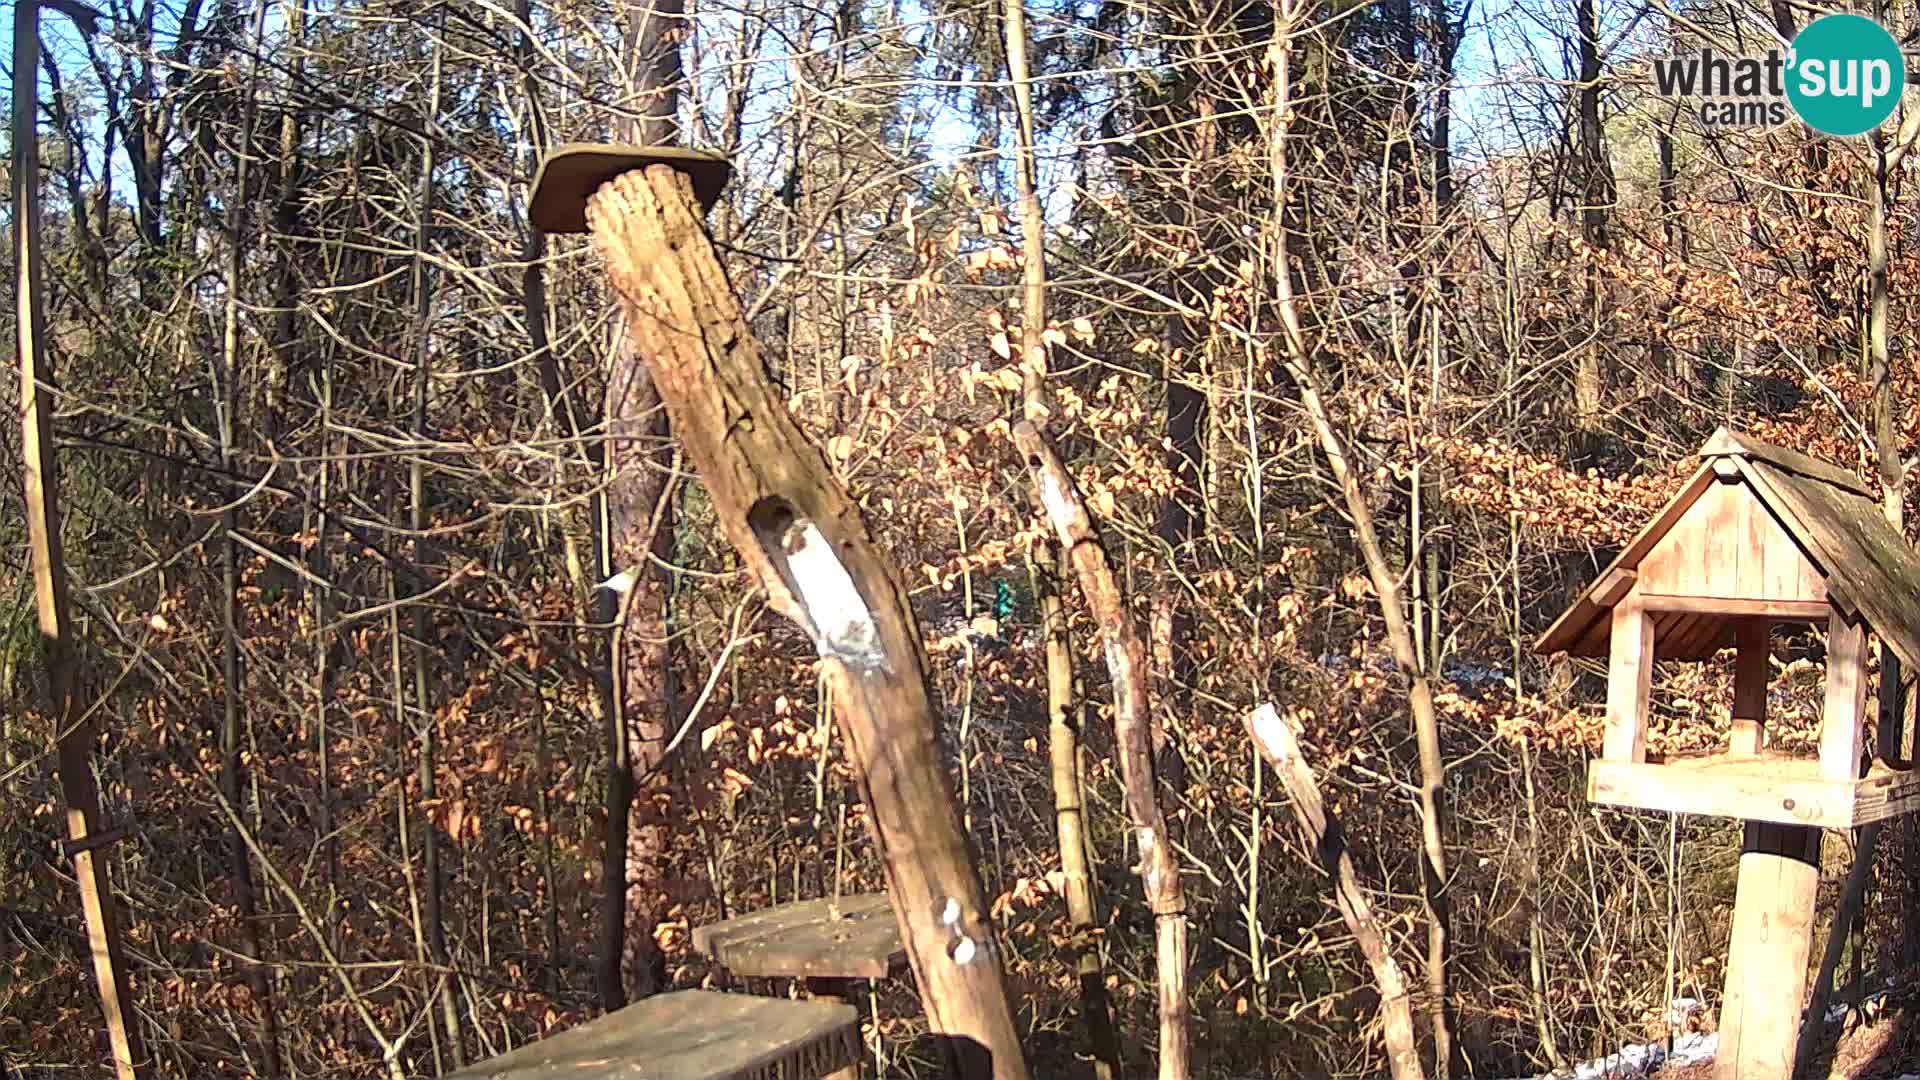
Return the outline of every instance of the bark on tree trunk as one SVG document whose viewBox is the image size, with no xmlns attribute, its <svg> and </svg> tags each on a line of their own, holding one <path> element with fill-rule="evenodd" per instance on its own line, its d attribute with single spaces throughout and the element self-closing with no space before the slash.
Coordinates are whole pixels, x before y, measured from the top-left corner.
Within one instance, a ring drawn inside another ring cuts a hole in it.
<svg viewBox="0 0 1920 1080">
<path fill-rule="evenodd" d="M 413 321 L 415 370 L 411 409 L 413 436 L 423 444 L 427 441 L 427 407 L 431 376 L 431 329 L 434 280 L 428 258 L 432 232 L 435 157 L 433 140 L 422 138 L 420 175 L 415 199 L 415 252 L 412 265 Z M 437 799 L 437 721 L 434 688 L 429 671 L 430 657 L 440 651 L 432 623 L 423 604 L 413 604 L 411 614 L 411 690 L 419 733 L 418 779 L 422 801 Z M 444 893 L 438 828 L 430 820 L 422 831 L 424 920 L 429 955 L 443 973 L 451 968 L 444 923 Z M 410 528 L 415 532 L 415 562 L 425 562 L 424 536 L 427 526 L 424 464 L 417 452 L 408 466 Z M 435 980 L 440 1016 L 456 1067 L 464 1067 L 466 1061 L 451 976 Z M 429 126 L 436 122 L 440 103 L 442 60 L 438 47 L 434 48 L 425 116 Z"/>
<path fill-rule="evenodd" d="M 654 939 L 660 894 L 665 886 L 666 827 L 651 810 L 643 789 L 663 755 L 675 706 L 670 625 L 672 581 L 664 566 L 674 538 L 669 427 L 646 363 L 635 352 L 630 331 L 618 339 L 605 397 L 607 483 L 601 520 L 602 577 L 630 571 L 636 576 L 630 591 L 601 609 L 616 628 L 608 652 L 611 687 L 608 732 L 607 836 L 605 849 L 598 979 L 603 1006 L 611 1009 L 666 988 L 665 960 Z M 678 141 L 677 113 L 683 69 L 679 48 L 684 32 L 684 0 L 642 0 L 627 9 L 624 52 L 633 65 L 621 81 L 630 90 L 632 112 L 615 126 L 626 142 L 670 146 Z M 633 815 L 634 800 L 643 800 L 637 823 Z"/>
<path fill-rule="evenodd" d="M 58 724 L 57 763 L 70 840 L 78 846 L 100 831 L 99 795 L 90 761 L 97 730 L 80 696 L 76 647 L 61 537 L 53 369 L 47 343 L 40 242 L 42 236 L 37 137 L 37 80 L 40 63 L 38 3 L 22 0 L 15 7 L 13 27 L 12 164 L 10 171 L 16 284 L 17 347 L 20 371 L 23 483 L 33 587 L 51 697 L 49 713 Z M 117 1080 L 144 1080 L 152 1073 L 128 986 L 119 906 L 107 874 L 108 847 L 75 847 L 72 860 L 81 898 L 93 968 Z"/>
<path fill-rule="evenodd" d="M 1049 550 L 1035 555 L 1043 568 L 1035 574 L 1048 688 L 1049 737 L 1058 842 L 1066 885 L 1068 914 L 1074 935 L 1075 964 L 1081 990 L 1081 1007 L 1097 1080 L 1112 1080 L 1121 1073 L 1118 1040 L 1096 938 L 1094 880 L 1088 866 L 1083 792 L 1079 767 L 1081 733 L 1073 722 L 1074 695 L 1072 657 L 1060 584 L 1066 566 L 1060 552 L 1049 544 Z M 1039 196 L 1025 0 L 1005 0 L 1004 33 L 1009 80 L 1014 91 L 1017 132 L 1015 172 L 1022 228 L 1023 311 L 1021 332 L 1022 412 L 1025 419 L 1040 422 L 1049 414 L 1045 383 L 1050 366 L 1045 334 L 1048 321 L 1044 212 Z"/>
<path fill-rule="evenodd" d="M 1580 69 L 1577 96 L 1577 125 L 1581 188 L 1581 230 L 1588 260 L 1608 247 L 1607 220 L 1614 198 L 1612 175 L 1603 147 L 1599 106 L 1601 70 L 1596 0 L 1576 0 L 1576 28 Z M 1605 375 L 1597 332 L 1580 350 L 1575 389 L 1575 419 L 1581 430 L 1591 432 L 1599 428 L 1603 409 Z M 1586 306 L 1590 330 L 1597 331 L 1604 314 L 1604 290 L 1590 261 L 1586 273 Z"/>
<path fill-rule="evenodd" d="M 1251 713 L 1246 723 L 1255 743 L 1288 792 L 1297 826 L 1307 849 L 1315 856 L 1333 884 L 1334 902 L 1370 969 L 1381 997 L 1381 1017 L 1391 1073 L 1395 1080 L 1425 1080 L 1414 1032 L 1412 1004 L 1403 973 L 1393 958 L 1367 898 L 1360 887 L 1341 824 L 1326 808 L 1314 772 L 1304 759 L 1293 729 L 1271 704 L 1264 704 Z"/>
<path fill-rule="evenodd" d="M 1134 621 L 1076 486 L 1038 426 L 1026 420 L 1013 427 L 1013 439 L 1032 475 L 1037 501 L 1075 569 L 1079 585 L 1101 635 L 1113 687 L 1115 739 L 1129 815 L 1135 831 L 1143 890 L 1155 917 L 1161 1080 L 1184 1080 L 1190 1071 L 1189 1027 L 1186 976 L 1187 920 L 1178 859 L 1169 842 L 1154 769 L 1148 717 L 1150 702 L 1145 654 Z"/>
<path fill-rule="evenodd" d="M 1202 484 L 1206 461 L 1204 437 L 1209 417 L 1209 405 L 1205 392 L 1191 383 L 1183 360 L 1190 359 L 1196 336 L 1186 316 L 1177 313 L 1169 316 L 1166 332 L 1169 344 L 1164 427 L 1166 441 L 1163 459 L 1176 484 L 1164 503 L 1154 530 L 1174 560 L 1192 559 L 1192 546 L 1206 528 L 1207 510 Z M 1156 751 L 1172 773 L 1182 767 L 1177 746 L 1165 740 L 1172 718 L 1187 711 L 1194 670 L 1191 616 L 1180 603 L 1182 592 L 1179 582 L 1168 580 L 1155 591 L 1150 622 L 1154 667 L 1159 690 L 1155 714 Z M 1185 787 L 1178 775 L 1166 777 L 1177 793 Z"/>
<path fill-rule="evenodd" d="M 1101 959 L 1094 880 L 1090 864 L 1081 763 L 1083 733 L 1080 724 L 1081 711 L 1075 708 L 1071 651 L 1067 647 L 1065 606 L 1056 587 L 1069 570 L 1064 556 L 1056 550 L 1056 565 L 1045 573 L 1045 591 L 1041 599 L 1042 632 L 1047 638 L 1050 773 L 1054 795 L 1057 841 L 1065 883 L 1065 900 L 1073 936 L 1072 947 L 1080 990 L 1080 1003 L 1093 1057 L 1096 1080 L 1110 1080 L 1121 1075 L 1119 1041 Z M 1040 581 L 1044 573 L 1036 569 L 1034 579 Z"/>
<path fill-rule="evenodd" d="M 698 215 L 691 183 L 685 174 L 659 164 L 629 172 L 601 187 L 588 203 L 588 223 L 625 309 L 635 352 L 648 362 L 682 448 L 705 482 L 723 532 L 768 594 L 769 606 L 799 624 L 814 641 L 839 706 L 838 721 L 870 812 L 870 824 L 930 1027 L 941 1038 L 949 1070 L 961 1076 L 1021 1080 L 1028 1075 L 986 902 L 935 730 L 919 631 L 898 575 L 882 555 L 855 502 L 773 392 L 762 357 Z"/>
<path fill-rule="evenodd" d="M 612 567 L 636 571 L 631 591 L 619 599 L 612 663 L 616 753 L 609 779 L 608 873 L 607 918 L 622 923 L 621 939 L 607 959 L 608 975 L 617 975 L 622 1001 L 640 1000 L 666 988 L 665 959 L 653 938 L 666 879 L 667 828 L 646 794 L 672 729 L 675 698 L 670 645 L 671 581 L 661 567 L 672 554 L 674 530 L 672 463 L 665 410 L 645 366 L 625 344 L 608 389 L 608 461 L 619 481 L 609 485 L 605 498 Z"/>
<path fill-rule="evenodd" d="M 221 796 L 241 820 L 247 816 L 246 777 L 242 754 L 247 722 L 243 706 L 243 663 L 240 653 L 241 613 L 237 500 L 244 494 L 236 484 L 222 511 L 222 649 L 223 707 L 219 729 Z M 229 250 L 226 271 L 218 434 L 223 471 L 234 473 L 238 434 L 240 345 L 239 315 L 243 268 L 249 241 L 248 202 L 249 158 L 243 153 L 237 157 L 234 188 L 236 196 L 229 209 L 228 234 Z M 229 830 L 227 855 L 241 949 L 250 958 L 244 969 L 254 1011 L 254 1032 L 266 1075 L 278 1076 L 280 1067 L 276 1008 L 262 946 L 250 855 L 238 824 Z M 250 147 L 257 118 L 257 67 L 244 111 L 240 145 Z M 253 37 L 256 50 L 263 35 L 266 8 L 264 0 L 258 4 Z"/>
</svg>

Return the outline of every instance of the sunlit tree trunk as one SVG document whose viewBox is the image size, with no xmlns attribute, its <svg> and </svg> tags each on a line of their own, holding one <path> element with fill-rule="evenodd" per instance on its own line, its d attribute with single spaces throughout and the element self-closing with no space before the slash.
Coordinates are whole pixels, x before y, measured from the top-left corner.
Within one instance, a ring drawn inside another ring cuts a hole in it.
<svg viewBox="0 0 1920 1080">
<path fill-rule="evenodd" d="M 1057 571 L 1065 569 L 1058 548 L 1034 556 L 1041 565 L 1035 575 L 1047 681 L 1051 778 L 1053 782 L 1057 841 L 1066 882 L 1066 901 L 1072 930 L 1082 1015 L 1098 1080 L 1112 1080 L 1120 1071 L 1119 1048 L 1096 936 L 1094 885 L 1087 858 L 1086 805 L 1080 775 L 1081 737 L 1074 708 L 1072 659 Z M 1005 0 L 1003 20 L 1008 72 L 1014 93 L 1016 120 L 1015 176 L 1021 222 L 1023 254 L 1021 349 L 1019 359 L 1023 385 L 1022 412 L 1027 420 L 1042 422 L 1049 413 L 1045 382 L 1050 368 L 1045 333 L 1048 321 L 1044 209 L 1038 193 L 1037 156 L 1025 0 Z"/>
<path fill-rule="evenodd" d="M 119 906 L 107 873 L 108 849 L 101 846 L 99 793 L 91 761 L 97 730 L 79 687 L 80 651 L 75 637 L 62 539 L 53 371 L 44 297 L 38 137 L 39 4 L 16 2 L 12 27 L 11 196 L 16 277 L 16 341 L 20 370 L 22 457 L 26 528 L 36 612 L 51 700 L 49 714 L 57 726 L 57 768 L 94 975 L 117 1080 L 142 1080 L 151 1075 L 144 1039 L 129 989 Z"/>
<path fill-rule="evenodd" d="M 670 644 L 672 579 L 667 570 L 675 536 L 671 449 L 666 415 L 644 360 L 635 354 L 630 336 L 622 333 L 616 346 L 605 398 L 607 484 L 603 527 L 603 577 L 632 570 L 635 582 L 625 596 L 601 592 L 602 621 L 617 624 L 610 659 L 613 688 L 609 720 L 608 823 L 598 980 L 603 1006 L 610 1008 L 653 994 L 666 986 L 665 962 L 654 939 L 660 893 L 665 887 L 666 824 L 654 813 L 643 786 L 658 763 L 673 722 L 675 694 Z M 621 141 L 657 145 L 678 143 L 677 111 L 683 74 L 680 47 L 685 31 L 684 0 L 645 0 L 627 10 L 623 49 L 633 66 L 624 75 L 629 116 L 615 123 Z M 631 818 L 636 799 L 640 804 L 640 821 Z"/>
</svg>

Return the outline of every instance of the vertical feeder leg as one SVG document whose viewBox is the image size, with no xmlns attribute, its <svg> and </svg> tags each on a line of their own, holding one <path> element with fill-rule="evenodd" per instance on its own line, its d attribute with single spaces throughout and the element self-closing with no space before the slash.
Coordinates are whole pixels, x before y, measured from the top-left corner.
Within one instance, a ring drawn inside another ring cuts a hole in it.
<svg viewBox="0 0 1920 1080">
<path fill-rule="evenodd" d="M 819 1000 L 853 1005 L 857 1010 L 858 1004 L 855 998 L 853 979 L 822 977 L 810 977 L 805 979 L 805 986 L 810 996 Z M 827 1074 L 821 1080 L 859 1080 L 861 1067 L 857 1064 Z"/>
<path fill-rule="evenodd" d="M 1770 623 L 1759 619 L 1749 619 L 1736 625 L 1737 669 L 1731 728 L 1730 751 L 1736 755 L 1758 755 L 1766 746 L 1765 723 L 1766 692 L 1769 676 Z"/>
<path fill-rule="evenodd" d="M 1654 647 L 1654 628 L 1637 595 L 1630 594 L 1619 602 L 1612 611 L 1606 719 L 1602 757 L 1608 761 L 1640 763 L 1646 760 L 1646 736 Z"/>
</svg>

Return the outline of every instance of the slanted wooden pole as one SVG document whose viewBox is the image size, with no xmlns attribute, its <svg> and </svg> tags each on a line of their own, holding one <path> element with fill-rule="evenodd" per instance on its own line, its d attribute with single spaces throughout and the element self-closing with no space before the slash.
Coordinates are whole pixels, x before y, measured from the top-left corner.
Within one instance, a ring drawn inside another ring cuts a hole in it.
<svg viewBox="0 0 1920 1080">
<path fill-rule="evenodd" d="M 1077 487 L 1038 426 L 1025 419 L 1013 426 L 1012 436 L 1031 473 L 1039 503 L 1075 569 L 1082 593 L 1099 628 L 1113 685 L 1115 738 L 1128 810 L 1135 830 L 1143 890 L 1155 917 L 1161 1080 L 1184 1080 L 1190 1069 L 1188 1002 L 1186 984 L 1188 927 L 1178 859 L 1169 843 L 1153 766 L 1145 653 L 1134 622 Z"/>
<path fill-rule="evenodd" d="M 24 490 L 33 585 L 57 731 L 57 767 L 64 800 L 75 876 L 78 881 L 93 967 L 117 1080 L 141 1080 L 151 1074 L 137 1016 L 133 1012 L 121 937 L 119 913 L 106 870 L 108 851 L 91 842 L 100 831 L 99 797 L 90 760 L 97 732 L 78 689 L 78 666 L 61 535 L 51 355 L 47 352 L 40 241 L 42 235 L 37 134 L 37 82 L 40 69 L 38 1 L 19 0 L 14 10 L 11 191 L 16 279 L 17 344 L 20 368 Z M 70 4 L 55 5 L 91 32 L 91 10 Z"/>
<path fill-rule="evenodd" d="M 1340 821 L 1326 806 L 1316 776 L 1304 758 L 1292 727 L 1270 703 L 1259 706 L 1246 720 L 1257 749 L 1274 770 L 1290 799 L 1293 815 L 1302 840 L 1332 881 L 1333 901 L 1370 970 L 1379 993 L 1382 1030 L 1392 1080 L 1425 1080 L 1415 1036 L 1412 1005 L 1403 971 L 1391 955 L 1387 939 L 1359 882 Z"/>
<path fill-rule="evenodd" d="M 1805 989 L 1819 876 L 1820 828 L 1748 821 L 1745 826 L 1715 1068 L 1716 1080 L 1774 1080 L 1791 1075 Z M 1836 613 L 1829 634 L 1829 686 L 1823 729 L 1851 727 L 1857 734 L 1862 704 L 1859 675 L 1849 676 L 1846 655 L 1861 656 L 1864 648 L 1850 645 L 1851 634 L 1865 634 Z M 1763 732 L 1769 671 L 1766 639 L 1743 629 L 1738 637 L 1734 715 Z"/>
<path fill-rule="evenodd" d="M 776 609 L 810 635 L 835 687 L 839 726 L 858 774 L 902 937 L 931 1029 L 943 1038 L 949 1073 L 963 1077 L 1023 1080 L 1028 1076 L 991 920 L 935 729 L 920 636 L 905 589 L 873 537 L 857 504 L 772 390 L 761 354 L 701 219 L 692 177 L 667 163 L 638 163 L 600 186 L 586 202 L 586 220 L 623 306 L 635 349 L 648 362 L 678 441 L 706 484 L 719 524 Z"/>
</svg>

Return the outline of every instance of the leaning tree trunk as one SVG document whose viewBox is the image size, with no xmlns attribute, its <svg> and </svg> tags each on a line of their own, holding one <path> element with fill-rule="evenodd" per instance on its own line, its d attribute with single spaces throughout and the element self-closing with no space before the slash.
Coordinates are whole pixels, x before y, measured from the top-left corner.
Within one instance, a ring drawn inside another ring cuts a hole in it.
<svg viewBox="0 0 1920 1080">
<path fill-rule="evenodd" d="M 858 504 L 831 471 L 821 450 L 803 434 L 768 379 L 762 355 L 699 217 L 690 178 L 668 165 L 635 168 L 600 187 L 587 204 L 587 221 L 621 300 L 635 353 L 646 360 L 681 447 L 704 481 L 723 532 L 767 594 L 770 607 L 798 623 L 812 639 L 834 690 L 839 727 L 856 770 L 906 949 L 931 1029 L 940 1037 L 949 1071 L 961 1076 L 1021 1080 L 1028 1076 L 991 920 L 934 724 L 921 639 L 903 584 L 869 531 Z"/>
<path fill-rule="evenodd" d="M 1013 428 L 1013 438 L 1031 473 L 1039 503 L 1074 566 L 1082 591 L 1100 632 L 1113 686 L 1115 738 L 1128 809 L 1139 849 L 1138 872 L 1155 919 L 1161 1080 L 1183 1080 L 1189 1073 L 1189 1030 L 1186 984 L 1187 920 L 1178 860 L 1169 842 L 1153 765 L 1147 666 L 1141 639 L 1077 487 L 1038 426 L 1024 420 Z"/>
<path fill-rule="evenodd" d="M 1263 704 L 1248 717 L 1247 726 L 1256 746 L 1287 790 L 1301 838 L 1333 883 L 1334 903 L 1372 974 L 1381 999 L 1382 1033 L 1388 1049 L 1389 1066 L 1394 1080 L 1420 1080 L 1424 1078 L 1415 1037 L 1412 1006 L 1404 975 L 1391 955 L 1388 942 L 1375 917 L 1369 900 L 1360 887 L 1339 819 L 1326 809 L 1316 776 L 1303 757 L 1293 729 L 1271 704 Z"/>
<path fill-rule="evenodd" d="M 1400 595 L 1402 576 L 1387 562 L 1366 496 L 1320 390 L 1313 355 L 1293 286 L 1289 258 L 1290 243 L 1283 213 L 1290 197 L 1288 145 L 1292 115 L 1290 39 L 1279 32 L 1268 46 L 1275 77 L 1268 149 L 1274 211 L 1270 249 L 1275 305 L 1283 333 L 1281 359 L 1294 383 L 1352 522 L 1396 665 L 1409 680 L 1408 700 L 1420 767 L 1419 797 L 1423 844 L 1422 895 L 1427 923 L 1426 989 L 1435 1049 L 1435 1075 L 1446 1080 L 1454 1055 L 1448 974 L 1450 950 L 1450 905 L 1444 835 L 1445 764 L 1440 747 L 1437 710 L 1423 658 L 1417 653 Z M 1290 29 L 1303 14 L 1299 0 L 1281 0 L 1282 25 Z"/>
<path fill-rule="evenodd" d="M 117 1080 L 142 1080 L 152 1074 L 128 984 L 119 905 L 108 878 L 98 794 L 90 756 L 98 732 L 78 686 L 79 651 L 75 639 L 61 536 L 53 368 L 48 344 L 42 278 L 36 83 L 40 66 L 38 2 L 17 0 L 14 11 L 11 192 L 16 280 L 17 349 L 20 372 L 23 487 L 32 582 L 57 734 L 57 770 L 64 800 L 74 875 L 78 883 L 91 958 Z"/>
</svg>

